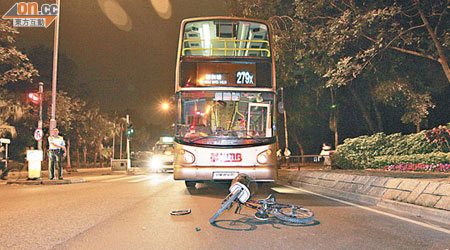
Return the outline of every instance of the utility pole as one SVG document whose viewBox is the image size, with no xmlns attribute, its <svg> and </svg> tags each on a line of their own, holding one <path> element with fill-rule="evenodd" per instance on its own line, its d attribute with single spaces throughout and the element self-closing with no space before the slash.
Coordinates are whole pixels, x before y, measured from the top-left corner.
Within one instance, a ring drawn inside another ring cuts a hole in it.
<svg viewBox="0 0 450 250">
<path fill-rule="evenodd" d="M 112 155 L 112 159 L 115 159 L 115 131 L 116 125 L 114 122 L 113 127 L 113 132 L 112 130 L 113 139 L 113 146 Z"/>
<path fill-rule="evenodd" d="M 122 147 L 123 143 L 123 136 L 124 128 L 123 130 L 123 125 L 121 122 L 120 127 L 120 143 L 119 150 L 120 148 L 119 153 L 119 159 L 122 159 L 123 145 Z"/>
<path fill-rule="evenodd" d="M 43 124 L 43 82 L 39 82 L 39 102 L 39 112 L 38 129 L 42 130 Z M 42 150 L 42 139 L 38 141 L 38 150 Z"/>
<path fill-rule="evenodd" d="M 130 171 L 131 167 L 130 150 L 130 139 L 128 135 L 127 137 L 127 143 L 126 147 L 127 153 L 127 174 Z M 129 115 L 126 115 L 127 128 L 129 126 L 130 122 Z"/>
<path fill-rule="evenodd" d="M 59 35 L 59 22 L 60 18 L 61 8 L 60 0 L 56 0 L 56 1 L 58 8 L 58 15 L 55 21 L 54 43 L 53 52 L 53 64 L 52 85 L 52 96 L 51 111 L 51 115 L 49 131 L 52 131 L 55 127 L 56 129 L 56 115 L 55 117 L 56 109 L 56 98 L 57 72 L 58 55 Z"/>
<path fill-rule="evenodd" d="M 288 148 L 288 138 L 287 121 L 287 114 L 284 103 L 284 91 L 283 87 L 281 87 L 281 91 L 283 107 L 284 122 L 285 132 L 285 148 L 284 155 L 285 157 L 289 157 L 291 153 L 289 149 Z"/>
</svg>

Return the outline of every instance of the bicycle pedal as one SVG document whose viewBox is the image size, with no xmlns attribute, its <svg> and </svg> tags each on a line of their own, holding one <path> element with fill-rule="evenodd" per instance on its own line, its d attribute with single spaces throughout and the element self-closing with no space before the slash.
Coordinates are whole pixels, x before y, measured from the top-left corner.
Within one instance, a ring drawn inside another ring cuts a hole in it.
<svg viewBox="0 0 450 250">
<path fill-rule="evenodd" d="M 266 213 L 260 213 L 258 212 L 254 214 L 254 217 L 259 220 L 267 220 L 269 219 L 269 215 Z"/>
</svg>

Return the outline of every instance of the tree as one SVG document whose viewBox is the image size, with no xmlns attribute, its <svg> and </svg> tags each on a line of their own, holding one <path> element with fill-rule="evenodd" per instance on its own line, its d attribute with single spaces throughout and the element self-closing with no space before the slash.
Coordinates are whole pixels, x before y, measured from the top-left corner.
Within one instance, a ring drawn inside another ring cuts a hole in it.
<svg viewBox="0 0 450 250">
<path fill-rule="evenodd" d="M 287 122 L 289 133 L 289 137 L 294 144 L 298 147 L 298 151 L 294 148 L 293 153 L 297 151 L 301 154 L 317 154 L 323 142 L 329 142 L 331 136 L 328 124 L 331 105 L 329 99 L 329 92 L 322 88 L 319 89 L 309 85 L 303 84 L 287 87 L 284 92 L 285 98 L 285 109 L 287 116 Z M 285 124 L 282 118 L 277 125 L 280 128 Z M 292 142 L 290 146 L 292 148 Z"/>
<path fill-rule="evenodd" d="M 94 153 L 94 164 L 97 164 L 97 158 L 101 159 L 100 160 L 100 165 L 102 165 L 103 161 L 102 155 L 109 155 L 105 153 L 101 154 L 104 149 L 103 142 L 112 136 L 110 132 L 114 129 L 113 122 L 106 119 L 100 112 L 99 108 L 91 108 L 86 110 L 83 114 L 83 120 L 80 125 L 80 129 L 79 140 L 83 148 L 84 156 L 84 164 L 88 163 L 87 162 L 87 151 L 89 150 Z"/>
<path fill-rule="evenodd" d="M 77 98 L 70 97 L 68 93 L 61 90 L 57 92 L 56 99 L 57 107 L 55 115 L 57 118 L 57 125 L 62 134 L 65 138 L 67 151 L 67 168 L 70 169 L 71 167 L 71 150 L 72 146 L 71 142 L 76 140 L 76 134 L 78 123 L 77 119 L 77 115 L 83 110 L 84 106 L 84 102 Z M 44 100 L 51 100 L 51 92 L 47 90 L 44 94 Z M 49 122 L 50 122 L 47 118 L 44 122 L 44 127 L 49 127 Z M 47 106 L 48 118 L 50 115 L 51 109 Z M 50 105 L 48 101 L 46 105 Z"/>
<path fill-rule="evenodd" d="M 14 83 L 20 81 L 25 81 L 30 82 L 33 77 L 38 75 L 38 72 L 30 62 L 27 56 L 21 52 L 14 46 L 15 40 L 15 36 L 19 33 L 16 28 L 11 26 L 11 22 L 4 20 L 0 20 L 0 86 L 3 86 L 9 83 Z"/>
<path fill-rule="evenodd" d="M 298 23 L 295 34 L 301 36 L 304 41 L 302 49 L 298 51 L 298 59 L 316 62 L 315 74 L 324 73 L 323 77 L 327 80 L 327 87 L 334 86 L 338 87 L 345 86 L 360 110 L 370 132 L 373 133 L 384 130 L 381 113 L 374 97 L 374 89 L 378 83 L 377 76 L 388 72 L 387 76 L 394 80 L 398 77 L 392 72 L 379 70 L 385 65 L 393 66 L 397 64 L 405 65 L 404 61 L 394 60 L 389 61 L 390 55 L 399 52 L 409 56 L 413 55 L 434 60 L 440 62 L 445 73 L 448 67 L 446 58 L 441 45 L 446 45 L 448 31 L 442 25 L 448 18 L 446 11 L 448 1 L 428 1 L 423 4 L 413 1 L 393 1 L 390 5 L 380 1 L 365 2 L 343 1 L 296 1 L 296 15 L 295 19 Z M 427 32 L 426 26 L 434 25 L 434 32 Z"/>
<path fill-rule="evenodd" d="M 18 50 L 15 45 L 16 39 L 16 35 L 19 33 L 17 29 L 12 26 L 10 21 L 0 20 L 0 88 L 1 86 L 0 95 L 0 125 L 7 125 L 8 121 L 11 117 L 15 120 L 19 119 L 23 112 L 23 106 L 19 98 L 17 98 L 8 91 L 8 85 L 14 84 L 20 82 L 31 83 L 33 77 L 38 76 L 38 72 L 30 62 L 27 56 Z"/>
<path fill-rule="evenodd" d="M 420 132 L 420 124 L 422 120 L 426 118 L 429 113 L 428 108 L 434 108 L 435 106 L 431 101 L 431 97 L 428 93 L 422 94 L 418 94 L 413 91 L 411 85 L 407 83 L 404 79 L 399 79 L 396 81 L 390 81 L 382 83 L 377 87 L 376 91 L 377 99 L 385 104 L 390 105 L 394 107 L 402 107 L 406 110 L 401 118 L 403 123 L 413 123 L 416 127 L 416 132 Z"/>
<path fill-rule="evenodd" d="M 384 130 L 382 108 L 375 96 L 375 89 L 379 83 L 409 76 L 408 82 L 412 85 L 416 95 L 425 95 L 430 85 L 429 76 L 419 72 L 434 72 L 433 79 L 447 76 L 447 59 L 449 42 L 448 21 L 448 10 L 449 2 L 437 0 L 419 2 L 414 0 L 408 1 L 376 1 L 312 0 L 280 1 L 258 0 L 228 0 L 230 8 L 235 15 L 268 19 L 274 28 L 274 38 L 275 57 L 277 61 L 277 76 L 283 86 L 299 83 L 313 86 L 335 88 L 338 114 L 351 113 L 341 109 L 358 107 L 369 134 Z M 436 73 L 436 65 L 441 65 L 443 71 Z M 419 71 L 411 71 L 418 65 L 423 66 Z M 294 13 L 285 10 L 293 5 Z M 300 94 L 298 98 L 306 98 Z M 432 63 L 423 62 L 424 59 Z"/>
<path fill-rule="evenodd" d="M 320 42 L 331 53 L 338 56 L 334 66 L 329 68 L 325 76 L 329 79 L 327 85 L 344 85 L 356 78 L 367 68 L 373 67 L 375 58 L 392 50 L 432 60 L 440 64 L 447 79 L 450 84 L 450 70 L 448 64 L 448 51 L 450 34 L 448 28 L 449 15 L 448 10 L 450 2 L 442 0 L 422 1 L 415 0 L 405 1 L 392 1 L 389 5 L 382 1 L 360 2 L 327 0 L 329 1 L 297 1 L 297 15 L 302 23 L 315 29 L 311 29 L 313 41 Z"/>
</svg>

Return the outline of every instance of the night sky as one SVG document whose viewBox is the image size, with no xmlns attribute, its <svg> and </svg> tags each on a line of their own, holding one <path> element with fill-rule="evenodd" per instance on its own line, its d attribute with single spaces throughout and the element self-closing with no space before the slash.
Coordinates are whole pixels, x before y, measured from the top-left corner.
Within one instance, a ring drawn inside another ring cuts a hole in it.
<svg viewBox="0 0 450 250">
<path fill-rule="evenodd" d="M 61 0 L 61 8 L 59 52 L 64 54 L 74 61 L 78 68 L 77 73 L 79 81 L 87 83 L 90 98 L 98 102 L 102 110 L 108 111 L 115 110 L 121 112 L 128 110 L 140 116 L 140 119 L 150 122 L 158 121 L 155 107 L 159 102 L 172 96 L 174 89 L 174 75 L 178 34 L 181 20 L 188 17 L 203 16 L 228 15 L 224 1 L 214 0 Z M 20 34 L 17 39 L 17 46 L 22 50 L 27 50 L 40 44 L 53 49 L 54 23 L 48 28 L 19 28 Z M 2 0 L 0 4 L 0 11 L 2 15 L 18 1 Z M 44 1 L 38 0 L 39 6 L 43 3 L 54 3 L 54 1 Z"/>
</svg>

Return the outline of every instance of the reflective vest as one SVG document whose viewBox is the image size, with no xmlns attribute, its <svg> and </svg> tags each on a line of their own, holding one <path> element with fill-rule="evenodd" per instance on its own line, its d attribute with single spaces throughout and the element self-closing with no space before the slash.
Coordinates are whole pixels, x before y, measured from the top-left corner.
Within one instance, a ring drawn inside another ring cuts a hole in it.
<svg viewBox="0 0 450 250">
<path fill-rule="evenodd" d="M 48 137 L 49 145 L 49 149 L 60 149 L 60 147 L 53 146 L 56 145 L 61 146 L 65 146 L 65 144 L 64 140 L 62 136 L 50 136 Z"/>
</svg>

